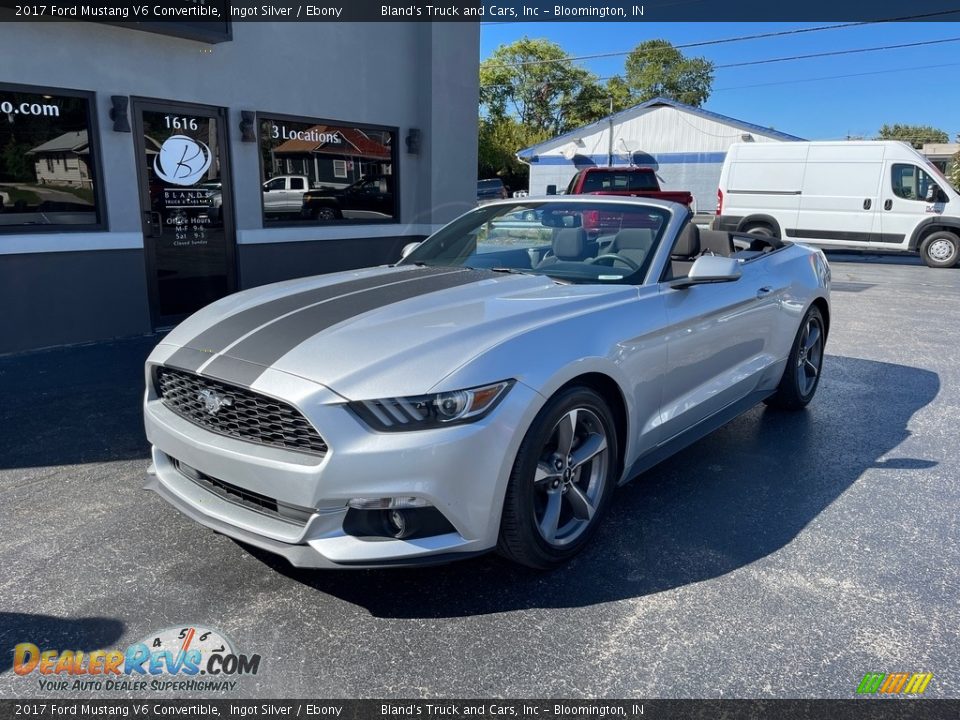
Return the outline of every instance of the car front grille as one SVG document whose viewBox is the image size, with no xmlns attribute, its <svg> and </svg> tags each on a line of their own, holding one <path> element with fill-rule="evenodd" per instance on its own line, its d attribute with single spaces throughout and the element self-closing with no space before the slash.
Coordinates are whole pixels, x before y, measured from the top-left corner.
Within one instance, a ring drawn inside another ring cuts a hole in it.
<svg viewBox="0 0 960 720">
<path fill-rule="evenodd" d="M 237 439 L 299 452 L 322 456 L 328 451 L 327 443 L 300 412 L 288 404 L 246 389 L 172 368 L 159 367 L 155 375 L 155 390 L 165 406 L 181 417 L 209 431 Z"/>
</svg>

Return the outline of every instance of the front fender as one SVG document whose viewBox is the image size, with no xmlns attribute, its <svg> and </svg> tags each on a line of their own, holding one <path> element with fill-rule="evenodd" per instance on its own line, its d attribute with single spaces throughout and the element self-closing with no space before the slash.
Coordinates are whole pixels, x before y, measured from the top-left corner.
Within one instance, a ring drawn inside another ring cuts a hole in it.
<svg viewBox="0 0 960 720">
<path fill-rule="evenodd" d="M 639 289 L 639 295 L 623 303 L 579 316 L 565 318 L 509 338 L 479 354 L 451 373 L 431 389 L 435 392 L 475 386 L 502 379 L 512 378 L 536 391 L 538 406 L 528 414 L 528 425 L 551 396 L 574 379 L 589 374 L 599 374 L 610 378 L 619 389 L 626 409 L 627 423 L 624 453 L 625 466 L 658 443 L 662 381 L 667 369 L 666 316 L 664 304 L 656 286 Z"/>
</svg>

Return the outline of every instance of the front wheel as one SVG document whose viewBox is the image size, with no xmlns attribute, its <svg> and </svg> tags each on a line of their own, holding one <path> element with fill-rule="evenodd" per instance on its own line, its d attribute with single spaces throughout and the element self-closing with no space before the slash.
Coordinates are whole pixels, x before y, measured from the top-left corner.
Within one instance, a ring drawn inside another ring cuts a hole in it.
<svg viewBox="0 0 960 720">
<path fill-rule="evenodd" d="M 505 557 L 532 568 L 549 569 L 568 561 L 584 547 L 594 532 L 608 504 L 615 485 L 618 451 L 614 420 L 605 399 L 587 387 L 573 387 L 554 396 L 538 414 L 523 440 L 512 470 L 506 494 L 497 549 Z"/>
<path fill-rule="evenodd" d="M 819 383 L 823 362 L 826 337 L 824 320 L 820 310 L 815 306 L 811 306 L 801 324 L 790 353 L 784 373 L 775 393 L 764 401 L 769 406 L 792 410 L 802 409 L 813 399 Z"/>
<path fill-rule="evenodd" d="M 920 248 L 920 254 L 926 266 L 937 268 L 950 268 L 957 264 L 960 253 L 960 239 L 951 232 L 942 231 L 933 233 L 922 241 Z"/>
</svg>

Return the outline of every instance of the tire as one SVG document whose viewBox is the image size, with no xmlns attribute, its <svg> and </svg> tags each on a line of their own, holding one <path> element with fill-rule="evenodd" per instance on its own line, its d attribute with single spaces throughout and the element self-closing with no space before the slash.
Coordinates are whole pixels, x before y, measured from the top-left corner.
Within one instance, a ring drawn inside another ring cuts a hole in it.
<svg viewBox="0 0 960 720">
<path fill-rule="evenodd" d="M 807 406 L 816 393 L 822 370 L 826 337 L 826 329 L 822 314 L 816 306 L 811 306 L 801 323 L 790 353 L 784 373 L 775 393 L 763 401 L 769 406 L 789 410 L 800 410 Z M 816 331 L 816 338 L 811 341 L 811 336 Z"/>
<path fill-rule="evenodd" d="M 926 265 L 933 268 L 949 268 L 955 266 L 960 258 L 960 238 L 951 232 L 939 231 L 931 234 L 922 241 L 919 250 L 921 257 Z"/>
<path fill-rule="evenodd" d="M 314 208 L 311 212 L 311 218 L 315 220 L 329 221 L 332 220 L 340 219 L 340 213 L 334 208 L 327 206 L 321 206 Z"/>
<path fill-rule="evenodd" d="M 518 451 L 509 480 L 503 508 L 497 551 L 510 560 L 535 569 L 550 569 L 565 563 L 582 550 L 594 533 L 605 512 L 617 481 L 618 451 L 615 423 L 607 403 L 597 392 L 585 387 L 572 387 L 561 392 L 550 399 L 531 424 Z M 571 449 L 570 453 L 557 452 L 563 443 Z"/>
<path fill-rule="evenodd" d="M 744 227 L 743 232 L 769 238 L 776 237 L 776 233 L 772 227 L 767 224 L 761 223 L 751 223 Z"/>
</svg>

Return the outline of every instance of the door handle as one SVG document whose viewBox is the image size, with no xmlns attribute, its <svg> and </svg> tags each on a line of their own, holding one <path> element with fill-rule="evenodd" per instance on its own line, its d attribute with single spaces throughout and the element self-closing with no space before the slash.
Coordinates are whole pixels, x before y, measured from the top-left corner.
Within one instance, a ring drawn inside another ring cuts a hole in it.
<svg viewBox="0 0 960 720">
<path fill-rule="evenodd" d="M 769 286 L 763 286 L 757 290 L 756 297 L 761 298 L 766 296 L 773 292 L 773 288 Z"/>
<path fill-rule="evenodd" d="M 887 210 L 891 210 L 892 208 L 892 199 L 886 199 L 884 203 L 884 209 Z"/>
<path fill-rule="evenodd" d="M 872 199 L 868 198 L 863 200 L 863 208 L 864 210 L 868 210 L 871 208 L 872 204 Z"/>
</svg>

